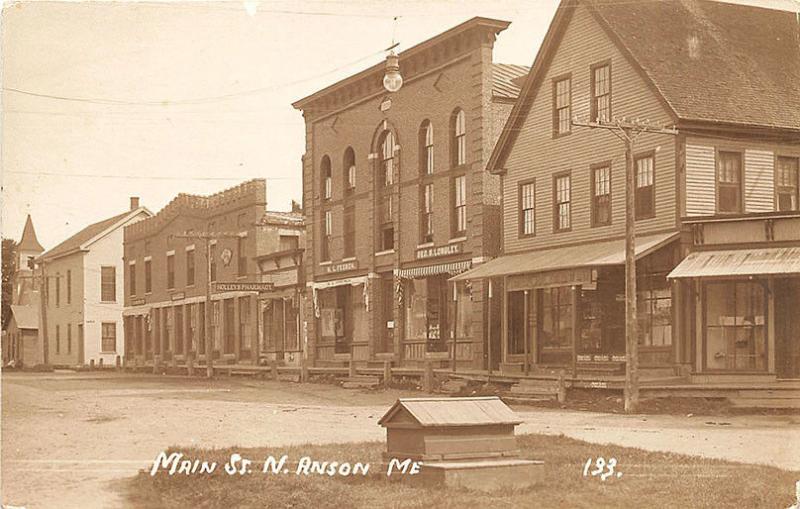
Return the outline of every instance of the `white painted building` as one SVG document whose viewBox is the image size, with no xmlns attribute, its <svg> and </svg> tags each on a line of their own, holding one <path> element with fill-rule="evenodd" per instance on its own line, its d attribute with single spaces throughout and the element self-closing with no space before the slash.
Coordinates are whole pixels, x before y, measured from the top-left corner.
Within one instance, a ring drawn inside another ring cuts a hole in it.
<svg viewBox="0 0 800 509">
<path fill-rule="evenodd" d="M 39 327 L 45 351 L 45 363 L 58 366 L 72 366 L 87 365 L 93 360 L 95 364 L 114 365 L 118 356 L 122 357 L 125 351 L 122 318 L 124 294 L 123 230 L 125 226 L 152 216 L 151 211 L 139 206 L 138 198 L 131 198 L 131 205 L 128 211 L 86 227 L 37 259 L 44 282 L 44 304 Z"/>
</svg>

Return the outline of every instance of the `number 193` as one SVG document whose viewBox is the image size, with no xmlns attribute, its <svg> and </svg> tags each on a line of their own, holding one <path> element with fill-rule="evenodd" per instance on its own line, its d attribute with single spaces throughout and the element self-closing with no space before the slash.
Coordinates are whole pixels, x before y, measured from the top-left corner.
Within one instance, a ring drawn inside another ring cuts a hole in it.
<svg viewBox="0 0 800 509">
<path fill-rule="evenodd" d="M 583 470 L 583 476 L 586 477 L 590 476 L 595 477 L 599 477 L 603 481 L 612 476 L 619 478 L 622 476 L 622 472 L 616 472 L 615 469 L 617 465 L 617 459 L 612 457 L 607 460 L 602 457 L 597 457 L 596 459 L 590 458 L 586 460 Z M 594 464 L 594 468 L 592 468 L 592 464 Z"/>
</svg>

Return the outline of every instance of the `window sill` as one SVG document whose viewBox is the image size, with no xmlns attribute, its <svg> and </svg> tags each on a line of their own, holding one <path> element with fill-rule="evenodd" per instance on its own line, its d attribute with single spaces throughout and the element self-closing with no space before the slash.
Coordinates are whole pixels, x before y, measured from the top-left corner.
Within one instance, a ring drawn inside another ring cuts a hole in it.
<svg viewBox="0 0 800 509">
<path fill-rule="evenodd" d="M 248 277 L 247 275 L 237 275 L 236 278 L 238 280 L 244 279 Z"/>
<path fill-rule="evenodd" d="M 373 253 L 376 255 L 374 256 L 381 256 L 395 253 L 395 250 L 393 249 L 389 249 L 391 250 L 386 250 Z"/>
<path fill-rule="evenodd" d="M 344 258 L 340 261 L 345 262 L 356 261 L 357 258 L 355 256 L 351 256 L 351 257 Z"/>
<path fill-rule="evenodd" d="M 447 242 L 450 244 L 464 242 L 468 239 L 467 238 L 466 236 L 459 236 L 461 237 L 452 238 Z"/>
<path fill-rule="evenodd" d="M 105 300 L 101 300 L 100 303 L 101 304 L 116 304 L 117 302 L 116 300 L 110 301 Z M 133 296 L 131 297 L 136 297 L 134 296 Z"/>
<path fill-rule="evenodd" d="M 100 353 L 101 355 L 106 354 L 115 354 L 117 353 L 115 349 L 114 351 L 101 351 Z"/>
<path fill-rule="evenodd" d="M 324 266 L 331 265 L 332 263 L 332 261 L 330 260 L 320 261 L 319 264 L 320 266 Z"/>
<path fill-rule="evenodd" d="M 425 242 L 427 243 L 419 244 L 416 247 L 416 249 L 422 249 L 432 247 L 434 247 L 434 242 Z"/>
</svg>

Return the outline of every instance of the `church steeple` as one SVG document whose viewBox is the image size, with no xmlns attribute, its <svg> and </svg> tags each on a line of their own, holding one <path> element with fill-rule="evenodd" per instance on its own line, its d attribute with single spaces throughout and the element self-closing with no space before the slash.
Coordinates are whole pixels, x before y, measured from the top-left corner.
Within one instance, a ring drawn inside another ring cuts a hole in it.
<svg viewBox="0 0 800 509">
<path fill-rule="evenodd" d="M 38 241 L 32 221 L 31 216 L 28 214 L 21 238 L 16 248 L 17 258 L 17 270 L 29 270 L 30 268 L 28 261 L 31 260 L 44 252 L 44 249 Z"/>
</svg>

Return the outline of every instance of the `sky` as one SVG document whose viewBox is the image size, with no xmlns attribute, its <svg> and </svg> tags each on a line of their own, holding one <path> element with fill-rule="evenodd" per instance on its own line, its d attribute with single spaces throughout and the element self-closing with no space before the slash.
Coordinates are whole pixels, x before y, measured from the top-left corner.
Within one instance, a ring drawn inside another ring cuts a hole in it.
<svg viewBox="0 0 800 509">
<path fill-rule="evenodd" d="M 252 178 L 266 178 L 268 209 L 284 210 L 301 197 L 301 158 L 305 145 L 303 117 L 290 103 L 383 60 L 394 38 L 401 51 L 473 17 L 483 16 L 512 21 L 509 29 L 499 35 L 493 58 L 497 62 L 531 65 L 558 4 L 557 0 L 368 0 L 186 2 L 19 2 L 2 5 L 2 235 L 19 240 L 27 214 L 32 216 L 39 240 L 47 250 L 86 226 L 127 210 L 130 196 L 139 196 L 142 204 L 155 213 L 179 193 L 210 194 Z M 795 6 L 795 0 L 748 0 Z"/>
</svg>

